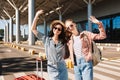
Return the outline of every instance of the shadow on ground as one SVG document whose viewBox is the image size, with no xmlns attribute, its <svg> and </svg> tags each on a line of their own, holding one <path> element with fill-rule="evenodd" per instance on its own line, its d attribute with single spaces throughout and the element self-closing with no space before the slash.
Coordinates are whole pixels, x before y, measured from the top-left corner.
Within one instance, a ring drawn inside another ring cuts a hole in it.
<svg viewBox="0 0 120 80">
<path fill-rule="evenodd" d="M 2 74 L 7 74 L 17 72 L 22 72 L 31 71 L 35 71 L 36 69 L 36 62 L 35 58 L 25 57 L 19 57 L 15 58 L 8 58 L 2 59 L 0 60 L 0 64 L 2 68 L 3 69 L 0 69 L 1 72 L 2 70 Z M 43 61 L 43 71 L 44 71 L 48 70 L 46 69 L 47 65 L 46 66 L 47 62 L 48 61 Z M 39 67 L 40 69 L 40 65 L 39 63 Z"/>
</svg>

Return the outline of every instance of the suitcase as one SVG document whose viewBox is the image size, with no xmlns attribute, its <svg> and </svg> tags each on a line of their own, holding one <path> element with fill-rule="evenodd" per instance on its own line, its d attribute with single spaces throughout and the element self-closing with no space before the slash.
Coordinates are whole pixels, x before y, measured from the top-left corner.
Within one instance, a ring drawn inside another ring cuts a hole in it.
<svg viewBox="0 0 120 80">
<path fill-rule="evenodd" d="M 42 60 L 38 59 L 36 59 L 36 67 L 37 75 L 33 74 L 22 76 L 14 79 L 17 80 L 45 80 L 43 77 L 43 70 L 42 66 L 43 68 L 42 64 Z M 38 65 L 38 64 L 39 60 L 41 64 L 41 77 L 38 76 L 38 70 L 39 72 Z"/>
<path fill-rule="evenodd" d="M 0 60 L 0 75 L 2 75 L 2 64 Z"/>
</svg>

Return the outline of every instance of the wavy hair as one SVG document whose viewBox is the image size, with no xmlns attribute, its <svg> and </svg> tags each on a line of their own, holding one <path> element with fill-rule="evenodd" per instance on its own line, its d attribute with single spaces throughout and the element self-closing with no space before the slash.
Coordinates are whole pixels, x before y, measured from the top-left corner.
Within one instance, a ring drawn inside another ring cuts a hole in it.
<svg viewBox="0 0 120 80">
<path fill-rule="evenodd" d="M 66 34 L 65 30 L 65 26 L 64 23 L 59 20 L 56 20 L 52 22 L 50 26 L 51 29 L 48 36 L 51 37 L 53 37 L 54 36 L 53 29 L 56 25 L 61 25 L 62 27 L 61 33 L 60 33 L 58 37 L 59 39 L 62 43 L 62 44 L 67 43 Z"/>
</svg>

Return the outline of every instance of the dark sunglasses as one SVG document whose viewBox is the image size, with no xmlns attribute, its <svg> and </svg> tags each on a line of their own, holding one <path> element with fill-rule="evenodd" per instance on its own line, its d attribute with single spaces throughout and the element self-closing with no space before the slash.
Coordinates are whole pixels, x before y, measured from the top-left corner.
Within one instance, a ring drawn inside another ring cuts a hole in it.
<svg viewBox="0 0 120 80">
<path fill-rule="evenodd" d="M 61 29 L 56 27 L 52 28 L 59 31 L 61 31 Z"/>
</svg>

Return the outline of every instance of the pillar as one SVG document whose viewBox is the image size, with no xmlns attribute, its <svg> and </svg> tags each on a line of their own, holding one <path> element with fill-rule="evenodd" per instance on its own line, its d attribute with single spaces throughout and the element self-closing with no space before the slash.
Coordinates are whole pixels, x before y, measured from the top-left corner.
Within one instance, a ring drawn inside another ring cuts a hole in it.
<svg viewBox="0 0 120 80">
<path fill-rule="evenodd" d="M 20 41 L 20 24 L 19 21 L 20 23 L 19 18 L 19 11 L 16 7 L 16 43 L 17 45 Z"/>
<path fill-rule="evenodd" d="M 89 18 L 92 14 L 92 4 L 91 0 L 89 0 L 88 5 L 88 23 L 89 31 L 92 31 L 92 24 L 89 19 Z"/>
<path fill-rule="evenodd" d="M 12 18 L 10 18 L 10 33 L 9 35 L 10 41 L 8 42 L 12 43 L 13 39 L 13 27 Z"/>
<path fill-rule="evenodd" d="M 29 32 L 28 39 L 29 45 L 34 45 L 35 43 L 35 39 L 33 34 L 31 30 L 32 23 L 34 18 L 34 2 L 36 1 L 32 0 L 28 0 L 28 8 L 29 6 L 28 11 L 28 20 Z"/>
<path fill-rule="evenodd" d="M 44 19 L 44 33 L 46 37 L 47 35 L 47 26 L 46 19 Z"/>
<path fill-rule="evenodd" d="M 62 15 L 63 14 L 59 13 L 59 20 L 63 21 L 62 20 Z"/>
</svg>

